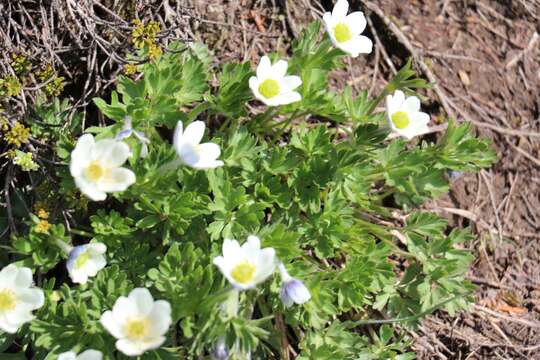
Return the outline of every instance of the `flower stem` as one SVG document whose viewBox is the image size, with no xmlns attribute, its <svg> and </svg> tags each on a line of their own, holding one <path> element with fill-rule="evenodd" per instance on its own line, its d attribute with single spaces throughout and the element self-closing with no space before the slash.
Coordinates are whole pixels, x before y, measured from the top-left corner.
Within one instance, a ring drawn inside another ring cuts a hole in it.
<svg viewBox="0 0 540 360">
<path fill-rule="evenodd" d="M 55 238 L 55 243 L 67 256 L 73 250 L 73 246 L 72 246 L 68 244 L 62 240 L 58 238 Z"/>
</svg>

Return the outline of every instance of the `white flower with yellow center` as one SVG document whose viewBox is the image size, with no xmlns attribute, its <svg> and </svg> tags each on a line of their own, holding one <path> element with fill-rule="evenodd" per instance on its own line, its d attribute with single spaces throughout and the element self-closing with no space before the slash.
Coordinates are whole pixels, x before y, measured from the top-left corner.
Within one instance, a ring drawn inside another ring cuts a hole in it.
<svg viewBox="0 0 540 360">
<path fill-rule="evenodd" d="M 195 121 L 189 124 L 184 131 L 182 121 L 178 121 L 174 135 L 173 143 L 176 151 L 182 163 L 196 169 L 210 169 L 223 166 L 224 162 L 216 159 L 221 155 L 221 151 L 218 145 L 210 142 L 201 144 L 201 141 L 204 135 L 205 129 L 205 124 L 201 121 Z"/>
<path fill-rule="evenodd" d="M 91 134 L 85 134 L 79 138 L 75 148 L 71 154 L 70 169 L 71 174 L 75 180 L 77 186 L 81 192 L 94 201 L 100 201 L 106 199 L 106 193 L 124 191 L 135 182 L 135 175 L 131 170 L 121 167 L 130 155 L 130 149 L 126 143 L 112 139 L 106 139 L 95 141 Z"/>
<path fill-rule="evenodd" d="M 260 249 L 260 239 L 255 236 L 249 236 L 246 243 L 241 246 L 236 240 L 225 239 L 222 249 L 224 255 L 214 258 L 213 262 L 232 285 L 241 290 L 252 288 L 264 281 L 274 272 L 276 265 L 275 249 L 271 248 Z"/>
<path fill-rule="evenodd" d="M 101 360 L 103 359 L 103 355 L 100 351 L 89 349 L 77 355 L 76 353 L 72 351 L 66 352 L 63 353 L 58 355 L 58 360 Z"/>
<path fill-rule="evenodd" d="M 347 0 L 338 0 L 334 7 L 332 12 L 326 12 L 323 16 L 323 20 L 328 33 L 333 44 L 340 49 L 353 57 L 357 57 L 361 53 L 371 54 L 373 43 L 368 37 L 361 35 L 366 27 L 366 20 L 363 12 L 353 12 L 347 15 L 349 4 Z"/>
<path fill-rule="evenodd" d="M 145 288 L 135 288 L 127 297 L 123 297 L 118 298 L 113 307 L 112 311 L 106 311 L 102 316 L 100 321 L 105 328 L 117 339 L 116 344 L 116 348 L 127 356 L 138 356 L 142 354 L 146 351 L 159 348 L 166 340 L 164 336 L 172 322 L 171 313 L 171 307 L 168 301 L 160 300 L 155 302 L 149 290 Z"/>
<path fill-rule="evenodd" d="M 298 76 L 286 76 L 288 65 L 287 61 L 281 59 L 272 65 L 268 56 L 263 56 L 256 70 L 256 76 L 252 76 L 249 80 L 249 85 L 256 98 L 269 106 L 273 106 L 286 105 L 301 100 L 301 94 L 293 90 L 302 85 L 302 79 Z"/>
<path fill-rule="evenodd" d="M 69 275 L 74 283 L 85 284 L 88 280 L 89 277 L 93 277 L 102 269 L 106 266 L 106 260 L 104 255 L 107 249 L 105 244 L 100 243 L 89 243 L 91 244 L 82 245 L 74 247 L 69 253 L 66 265 Z"/>
<path fill-rule="evenodd" d="M 25 267 L 18 268 L 16 265 L 9 265 L 0 270 L 0 330 L 9 333 L 16 333 L 21 326 L 33 319 L 32 311 L 41 307 L 44 303 L 44 295 L 43 290 L 32 287 L 32 273 L 30 269 Z"/>
<path fill-rule="evenodd" d="M 405 97 L 405 95 L 402 91 L 398 90 L 392 95 L 388 95 L 386 99 L 386 104 L 387 116 L 390 126 L 394 132 L 410 140 L 414 137 L 428 132 L 429 130 L 427 125 L 430 119 L 429 115 L 420 111 L 420 100 L 415 96 Z"/>
</svg>

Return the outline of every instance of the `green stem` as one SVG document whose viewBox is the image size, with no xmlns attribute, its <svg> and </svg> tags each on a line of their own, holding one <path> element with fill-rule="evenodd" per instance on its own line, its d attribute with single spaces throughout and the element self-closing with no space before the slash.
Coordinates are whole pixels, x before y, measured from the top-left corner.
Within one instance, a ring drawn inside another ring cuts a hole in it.
<svg viewBox="0 0 540 360">
<path fill-rule="evenodd" d="M 58 238 L 55 238 L 55 243 L 67 256 L 73 250 L 73 246 L 72 246 L 68 244 L 62 240 Z"/>
<path fill-rule="evenodd" d="M 82 230 L 74 229 L 70 229 L 70 232 L 77 235 L 88 237 L 92 238 L 93 236 L 94 235 L 86 231 Z"/>
</svg>

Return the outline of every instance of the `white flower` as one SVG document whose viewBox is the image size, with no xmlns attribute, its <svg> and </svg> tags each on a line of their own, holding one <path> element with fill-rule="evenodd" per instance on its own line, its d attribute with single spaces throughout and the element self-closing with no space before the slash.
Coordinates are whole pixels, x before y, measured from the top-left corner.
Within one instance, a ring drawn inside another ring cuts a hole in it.
<svg viewBox="0 0 540 360">
<path fill-rule="evenodd" d="M 292 91 L 303 83 L 299 76 L 286 76 L 288 65 L 287 61 L 281 59 L 272 65 L 270 59 L 265 55 L 261 59 L 256 71 L 256 76 L 252 76 L 249 80 L 249 85 L 256 98 L 269 106 L 287 105 L 301 100 L 301 96 L 298 92 Z"/>
<path fill-rule="evenodd" d="M 104 268 L 106 264 L 106 260 L 104 255 L 107 249 L 105 244 L 100 243 L 92 243 L 74 247 L 69 253 L 68 259 L 66 265 L 69 275 L 74 283 L 78 283 L 85 284 L 89 277 L 95 276 L 98 272 L 100 270 Z"/>
<path fill-rule="evenodd" d="M 106 139 L 95 141 L 91 134 L 85 134 L 79 138 L 75 148 L 71 154 L 70 171 L 75 180 L 77 186 L 81 192 L 94 201 L 100 201 L 106 199 L 106 193 L 124 191 L 135 182 L 135 174 L 130 170 L 121 167 L 130 155 L 130 150 L 127 144 L 113 139 Z"/>
<path fill-rule="evenodd" d="M 103 354 L 99 351 L 90 349 L 83 352 L 78 355 L 75 352 L 71 351 L 65 352 L 61 354 L 59 354 L 58 359 L 59 360 L 102 360 L 103 358 Z"/>
<path fill-rule="evenodd" d="M 44 303 L 44 294 L 42 289 L 32 287 L 32 272 L 29 268 L 23 267 L 19 268 L 14 265 L 9 265 L 0 270 L 0 330 L 9 333 L 16 333 L 21 326 L 33 319 L 32 311 L 42 307 Z"/>
<path fill-rule="evenodd" d="M 349 5 L 347 0 L 338 0 L 333 9 L 332 13 L 326 12 L 323 16 L 323 20 L 328 33 L 333 44 L 340 49 L 353 57 L 357 57 L 361 53 L 371 53 L 373 45 L 371 40 L 367 36 L 360 35 L 364 30 L 366 26 L 366 20 L 363 12 L 353 12 L 347 15 Z"/>
<path fill-rule="evenodd" d="M 102 316 L 100 321 L 105 328 L 117 339 L 116 348 L 127 356 L 137 356 L 143 354 L 145 351 L 158 348 L 167 340 L 164 336 L 172 322 L 171 313 L 171 307 L 168 301 L 160 300 L 155 302 L 149 290 L 145 288 L 137 288 L 132 290 L 128 297 L 123 297 L 118 298 L 113 307 L 112 311 L 106 311 Z"/>
<path fill-rule="evenodd" d="M 205 129 L 205 124 L 201 121 L 195 121 L 189 124 L 183 132 L 183 122 L 178 120 L 174 135 L 173 144 L 178 155 L 183 163 L 196 169 L 209 169 L 223 166 L 224 162 L 216 159 L 220 156 L 221 151 L 218 145 L 210 142 L 201 144 L 200 143 L 203 137 Z"/>
<path fill-rule="evenodd" d="M 122 130 L 116 135 L 115 139 L 120 141 L 126 138 L 128 138 L 132 135 L 134 135 L 142 145 L 140 156 L 141 158 L 145 158 L 148 154 L 148 144 L 150 144 L 150 140 L 141 132 L 134 129 L 133 130 L 131 117 L 126 116 L 124 120 L 124 125 Z"/>
<path fill-rule="evenodd" d="M 282 263 L 279 264 L 279 269 L 282 281 L 282 286 L 280 292 L 280 296 L 283 303 L 285 307 L 289 307 L 293 305 L 293 303 L 302 304 L 310 300 L 311 296 L 310 292 L 303 282 L 297 279 L 290 276 Z"/>
<path fill-rule="evenodd" d="M 243 290 L 251 288 L 264 281 L 274 272 L 276 264 L 275 250 L 271 248 L 260 249 L 260 239 L 255 236 L 249 236 L 246 243 L 241 246 L 236 240 L 225 239 L 222 247 L 223 255 L 214 258 L 213 262 L 223 274 L 235 287 Z"/>
<path fill-rule="evenodd" d="M 387 117 L 392 130 L 398 134 L 405 137 L 409 140 L 418 135 L 420 135 L 429 131 L 427 125 L 430 119 L 429 115 L 420 111 L 420 101 L 417 97 L 413 96 L 406 98 L 404 93 L 398 89 L 393 95 L 388 95 L 386 99 Z"/>
</svg>

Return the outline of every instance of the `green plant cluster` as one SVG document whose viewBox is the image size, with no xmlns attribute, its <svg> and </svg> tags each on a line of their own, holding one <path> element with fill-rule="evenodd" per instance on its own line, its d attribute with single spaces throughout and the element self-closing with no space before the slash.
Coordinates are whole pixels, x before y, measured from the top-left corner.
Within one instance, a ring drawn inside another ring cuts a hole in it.
<svg viewBox="0 0 540 360">
<path fill-rule="evenodd" d="M 414 326 L 422 316 L 441 308 L 453 314 L 469 307 L 472 287 L 464 276 L 473 257 L 462 246 L 472 238 L 468 229 L 449 229 L 446 219 L 418 209 L 419 205 L 448 191 L 448 171 L 476 171 L 491 164 L 496 158 L 488 142 L 474 137 L 470 124 L 449 122 L 445 134 L 437 141 L 409 143 L 402 139 L 388 140 L 389 131 L 383 112 L 376 110 L 383 97 L 397 89 L 410 93 L 429 84 L 417 77 L 408 62 L 378 98 L 370 99 L 366 91 L 355 95 L 350 87 L 337 91 L 329 90 L 329 74 L 341 66 L 343 53 L 320 38 L 320 23 L 313 23 L 293 45 L 288 69 L 302 78 L 301 101 L 255 114 L 245 105 L 254 98 L 247 84 L 253 71 L 249 63 L 229 63 L 214 68 L 211 53 L 202 45 L 173 44 L 164 54 L 141 66 L 144 76 L 137 81 L 121 76 L 110 100 L 94 99 L 98 108 L 109 120 L 109 126 L 85 129 L 100 138 L 114 137 L 122 128 L 126 117 L 151 140 L 149 156 L 140 158 L 141 143 L 132 137 L 126 140 L 133 152 L 129 162 L 138 180 L 123 193 L 116 193 L 105 203 L 81 204 L 67 166 L 53 165 L 57 196 L 64 199 L 60 209 L 51 212 L 49 229 L 39 232 L 34 225 L 40 221 L 36 216 L 27 217 L 28 232 L 12 236 L 0 261 L 11 260 L 36 270 L 46 297 L 46 305 L 36 312 L 36 319 L 13 336 L 0 333 L 0 351 L 25 353 L 35 359 L 54 359 L 57 354 L 72 349 L 94 348 L 103 352 L 106 359 L 124 359 L 115 349 L 114 340 L 99 323 L 100 315 L 135 287 L 148 287 L 156 298 L 171 302 L 173 322 L 163 348 L 145 353 L 144 359 L 207 359 L 222 337 L 229 349 L 237 345 L 253 359 L 280 359 L 288 343 L 300 359 L 414 359 L 409 340 L 400 332 L 400 326 Z M 229 297 L 230 286 L 212 263 L 225 238 L 242 240 L 253 233 L 260 237 L 263 247 L 272 247 L 294 276 L 304 281 L 311 293 L 311 301 L 286 309 L 280 301 L 278 277 L 240 295 L 238 316 L 224 316 L 221 306 Z M 178 119 L 186 123 L 203 118 L 212 129 L 211 138 L 220 145 L 225 167 L 201 172 L 185 166 L 167 168 L 176 156 L 169 137 Z M 93 239 L 106 245 L 108 266 L 86 285 L 72 285 L 64 271 L 62 253 L 54 244 L 57 238 L 76 245 Z M 75 127 L 54 128 L 46 133 L 55 145 L 56 160 L 67 162 L 77 135 Z M 59 102 L 56 108 L 41 109 L 40 114 L 56 120 L 63 110 Z M 36 196 L 25 189 L 20 195 L 30 201 Z"/>
</svg>

